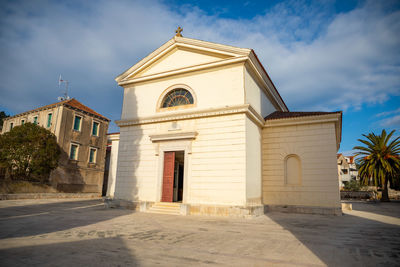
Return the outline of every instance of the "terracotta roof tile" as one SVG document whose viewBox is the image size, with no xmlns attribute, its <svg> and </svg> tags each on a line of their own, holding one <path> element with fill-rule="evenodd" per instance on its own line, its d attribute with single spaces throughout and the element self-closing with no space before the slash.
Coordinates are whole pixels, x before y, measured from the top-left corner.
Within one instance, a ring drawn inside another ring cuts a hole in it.
<svg viewBox="0 0 400 267">
<path fill-rule="evenodd" d="M 86 112 L 104 119 L 109 121 L 109 119 L 96 112 L 90 108 L 84 105 L 75 99 L 73 98 L 68 101 L 63 103 L 63 105 L 69 106 Z"/>
<path fill-rule="evenodd" d="M 341 113 L 341 111 L 331 112 L 291 112 L 279 111 L 275 111 L 263 119 L 267 120 L 284 119 L 289 118 L 300 117 L 311 116 L 326 115 L 330 114 Z"/>
<path fill-rule="evenodd" d="M 18 117 L 18 116 L 34 112 L 51 108 L 56 106 L 63 105 L 72 107 L 88 113 L 99 117 L 105 120 L 110 121 L 109 119 L 98 113 L 76 100 L 77 99 L 72 98 L 72 99 L 65 100 L 47 105 L 28 111 L 9 117 L 10 118 Z"/>
</svg>

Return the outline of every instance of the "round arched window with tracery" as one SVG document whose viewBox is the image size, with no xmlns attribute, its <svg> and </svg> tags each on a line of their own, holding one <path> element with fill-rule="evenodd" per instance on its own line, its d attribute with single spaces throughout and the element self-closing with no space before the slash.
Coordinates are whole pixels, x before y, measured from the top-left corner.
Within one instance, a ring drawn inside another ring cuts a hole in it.
<svg viewBox="0 0 400 267">
<path fill-rule="evenodd" d="M 163 99 L 161 107 L 164 108 L 179 106 L 184 105 L 189 105 L 194 103 L 193 97 L 191 93 L 187 90 L 182 88 L 178 88 L 169 92 Z"/>
</svg>

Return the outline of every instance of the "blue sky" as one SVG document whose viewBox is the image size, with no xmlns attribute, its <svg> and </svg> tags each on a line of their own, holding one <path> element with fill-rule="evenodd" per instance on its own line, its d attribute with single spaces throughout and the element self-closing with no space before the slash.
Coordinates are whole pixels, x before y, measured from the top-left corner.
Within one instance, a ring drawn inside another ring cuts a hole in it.
<svg viewBox="0 0 400 267">
<path fill-rule="evenodd" d="M 62 92 L 58 87 L 58 78 L 61 73 L 70 83 L 70 95 L 113 120 L 119 119 L 121 111 L 122 91 L 117 85 L 114 78 L 171 38 L 178 25 L 184 28 L 183 35 L 187 37 L 254 49 L 291 111 L 329 111 L 344 110 L 341 152 L 349 153 L 361 135 L 373 131 L 400 129 L 400 1 L 224 1 L 180 1 L 176 0 L 120 1 L 38 1 L 1 1 L 0 18 L 0 109 L 14 114 L 55 102 Z M 119 131 L 113 122 L 109 131 Z"/>
</svg>

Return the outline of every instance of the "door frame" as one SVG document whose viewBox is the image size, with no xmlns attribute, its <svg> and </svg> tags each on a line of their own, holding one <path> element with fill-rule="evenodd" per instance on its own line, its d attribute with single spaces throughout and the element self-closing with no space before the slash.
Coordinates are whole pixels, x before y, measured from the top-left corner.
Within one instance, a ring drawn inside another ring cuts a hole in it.
<svg viewBox="0 0 400 267">
<path fill-rule="evenodd" d="M 189 195 L 188 189 L 190 180 L 189 177 L 189 169 L 190 163 L 189 165 L 191 150 L 191 146 L 192 140 L 181 140 L 179 141 L 169 141 L 159 142 L 158 149 L 158 176 L 156 190 L 156 201 L 161 202 L 162 197 L 162 193 L 164 165 L 164 152 L 180 151 L 184 151 L 184 167 L 183 188 L 183 192 L 182 203 L 187 203 Z"/>
</svg>

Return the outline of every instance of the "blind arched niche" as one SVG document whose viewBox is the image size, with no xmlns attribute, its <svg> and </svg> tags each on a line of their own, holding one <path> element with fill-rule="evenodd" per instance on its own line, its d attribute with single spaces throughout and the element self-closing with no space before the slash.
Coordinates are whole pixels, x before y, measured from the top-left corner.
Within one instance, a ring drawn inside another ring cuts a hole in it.
<svg viewBox="0 0 400 267">
<path fill-rule="evenodd" d="M 288 155 L 285 159 L 284 165 L 285 169 L 285 184 L 288 185 L 300 185 L 302 177 L 301 176 L 302 171 L 301 170 L 301 162 L 299 156 L 294 154 L 290 154 L 292 155 Z"/>
</svg>

